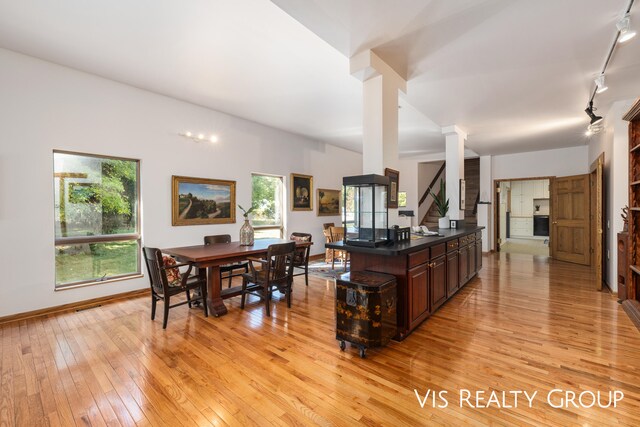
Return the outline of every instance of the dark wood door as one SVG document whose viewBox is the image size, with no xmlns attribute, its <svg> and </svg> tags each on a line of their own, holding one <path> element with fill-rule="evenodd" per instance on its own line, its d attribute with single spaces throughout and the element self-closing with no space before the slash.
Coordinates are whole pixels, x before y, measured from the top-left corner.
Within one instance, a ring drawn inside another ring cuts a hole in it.
<svg viewBox="0 0 640 427">
<path fill-rule="evenodd" d="M 430 277 L 431 299 L 431 310 L 433 311 L 447 300 L 447 288 L 446 271 L 447 261 L 445 256 L 443 255 L 431 261 L 430 266 Z"/>
<path fill-rule="evenodd" d="M 559 260 L 587 265 L 590 265 L 590 217 L 589 213 L 590 201 L 590 174 L 556 178 L 552 190 L 552 227 L 553 231 L 551 241 L 553 257 Z"/>
<path fill-rule="evenodd" d="M 458 290 L 459 284 L 459 267 L 458 265 L 459 255 L 457 250 L 446 254 L 447 264 L 447 290 L 448 296 L 452 295 Z"/>
<path fill-rule="evenodd" d="M 410 300 L 408 304 L 410 308 L 409 312 L 410 316 L 409 322 L 411 328 L 418 324 L 428 316 L 430 312 L 429 295 L 429 279 L 428 262 L 417 266 L 409 270 L 408 281 L 408 289 Z"/>
<path fill-rule="evenodd" d="M 469 271 L 468 246 L 464 246 L 459 249 L 459 273 L 458 271 L 459 279 L 459 288 L 461 288 L 468 280 Z"/>
</svg>

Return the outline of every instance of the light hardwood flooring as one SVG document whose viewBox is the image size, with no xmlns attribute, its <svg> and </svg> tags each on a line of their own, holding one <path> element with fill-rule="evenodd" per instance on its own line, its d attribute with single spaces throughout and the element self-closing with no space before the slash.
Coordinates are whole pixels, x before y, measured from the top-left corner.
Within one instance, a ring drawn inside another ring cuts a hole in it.
<svg viewBox="0 0 640 427">
<path fill-rule="evenodd" d="M 239 309 L 239 297 L 228 301 L 229 313 L 225 317 L 204 319 L 202 311 L 182 306 L 171 310 L 168 329 L 163 332 L 160 319 L 150 321 L 150 298 L 136 298 L 78 312 L 69 312 L 0 325 L 0 425 L 36 426 L 109 425 L 336 425 L 341 426 L 468 425 L 640 425 L 640 335 L 611 294 L 597 292 L 588 268 L 525 255 L 501 254 L 485 256 L 481 273 L 403 342 L 393 342 L 385 349 L 369 350 L 367 359 L 360 359 L 355 348 L 340 352 L 334 333 L 334 282 L 312 277 L 308 289 L 301 277 L 296 278 L 292 309 L 287 309 L 285 300 L 274 304 L 271 318 L 264 317 L 262 305 L 254 301 L 244 311 Z M 621 390 L 625 396 L 617 408 L 553 409 L 546 402 L 546 394 L 555 387 L 576 392 Z M 471 408 L 457 404 L 460 389 L 484 392 L 518 390 L 539 391 L 531 409 L 522 398 L 517 408 Z M 414 389 L 423 394 L 430 390 L 447 390 L 447 408 L 420 407 Z"/>
</svg>

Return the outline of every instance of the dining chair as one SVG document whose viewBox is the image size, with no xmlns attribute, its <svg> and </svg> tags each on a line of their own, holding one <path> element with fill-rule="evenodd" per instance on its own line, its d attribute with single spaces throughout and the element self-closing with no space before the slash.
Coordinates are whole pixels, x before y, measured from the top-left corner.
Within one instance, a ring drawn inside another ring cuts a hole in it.
<svg viewBox="0 0 640 427">
<path fill-rule="evenodd" d="M 335 269 L 335 262 L 336 258 L 342 261 L 344 268 L 345 272 L 347 267 L 347 263 L 349 260 L 349 254 L 346 250 L 332 249 L 332 254 L 331 258 L 332 270 Z M 332 243 L 339 242 L 344 240 L 345 231 L 344 227 L 330 227 L 329 229 L 330 239 Z"/>
<path fill-rule="evenodd" d="M 167 328 L 169 309 L 188 303 L 191 308 L 194 301 L 198 301 L 202 302 L 205 317 L 208 317 L 208 310 L 206 302 L 206 278 L 204 274 L 196 276 L 190 276 L 193 265 L 189 263 L 176 263 L 175 259 L 169 256 L 163 256 L 161 250 L 157 248 L 144 247 L 143 251 L 150 282 L 152 299 L 151 320 L 155 320 L 156 306 L 158 301 L 163 301 L 164 305 L 163 330 Z M 171 298 L 184 292 L 188 300 L 171 305 Z M 179 267 L 188 266 L 188 269 L 183 273 L 180 272 Z M 191 295 L 191 290 L 199 290 L 198 294 Z"/>
<path fill-rule="evenodd" d="M 310 245 L 306 245 L 304 246 L 296 246 L 295 256 L 293 261 L 294 271 L 293 276 L 305 275 L 305 285 L 308 286 L 308 267 L 310 251 Z M 312 235 L 308 233 L 296 232 L 292 232 L 289 238 L 297 243 L 311 243 L 312 239 Z M 296 273 L 296 268 L 303 271 Z"/>
<path fill-rule="evenodd" d="M 234 273 L 234 271 L 241 270 L 245 273 L 248 273 L 249 269 L 249 263 L 246 261 L 237 262 L 220 266 L 220 280 L 222 284 L 223 279 L 228 279 L 228 287 L 230 288 L 232 284 L 232 278 L 242 276 L 243 273 Z M 212 235 L 204 237 L 204 244 L 207 245 L 222 243 L 231 243 L 231 236 L 227 234 L 222 235 Z"/>
<path fill-rule="evenodd" d="M 266 316 L 270 316 L 270 306 L 273 290 L 276 289 L 281 293 L 286 295 L 287 303 L 287 307 L 291 308 L 291 292 L 293 277 L 293 262 L 296 251 L 296 243 L 292 241 L 291 243 L 273 244 L 268 247 L 267 255 L 264 259 L 249 257 L 250 273 L 243 274 L 243 279 L 241 302 L 241 308 L 244 310 L 246 295 L 251 294 L 260 297 L 265 303 Z M 256 269 L 254 263 L 260 264 L 260 270 Z"/>
</svg>

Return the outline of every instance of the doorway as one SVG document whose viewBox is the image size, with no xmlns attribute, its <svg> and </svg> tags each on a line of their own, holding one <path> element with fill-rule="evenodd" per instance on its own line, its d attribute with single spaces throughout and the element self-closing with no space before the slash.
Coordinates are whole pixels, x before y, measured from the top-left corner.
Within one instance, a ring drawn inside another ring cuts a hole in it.
<svg viewBox="0 0 640 427">
<path fill-rule="evenodd" d="M 496 184 L 498 206 L 496 210 L 497 216 L 497 230 L 496 249 L 500 252 L 526 254 L 547 257 L 549 256 L 551 203 L 550 190 L 551 177 L 537 177 L 520 179 L 498 180 Z"/>
</svg>

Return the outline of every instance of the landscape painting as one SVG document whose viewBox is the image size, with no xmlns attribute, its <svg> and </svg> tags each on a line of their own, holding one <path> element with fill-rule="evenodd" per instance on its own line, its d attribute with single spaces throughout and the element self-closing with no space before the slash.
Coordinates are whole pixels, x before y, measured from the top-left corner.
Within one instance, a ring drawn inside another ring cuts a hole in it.
<svg viewBox="0 0 640 427">
<path fill-rule="evenodd" d="M 319 216 L 336 216 L 340 215 L 340 204 L 341 192 L 340 190 L 326 189 L 317 189 L 318 198 L 317 196 L 318 203 L 317 214 Z"/>
<path fill-rule="evenodd" d="M 172 226 L 211 224 L 235 223 L 235 181 L 173 176 L 172 181 Z"/>
</svg>

